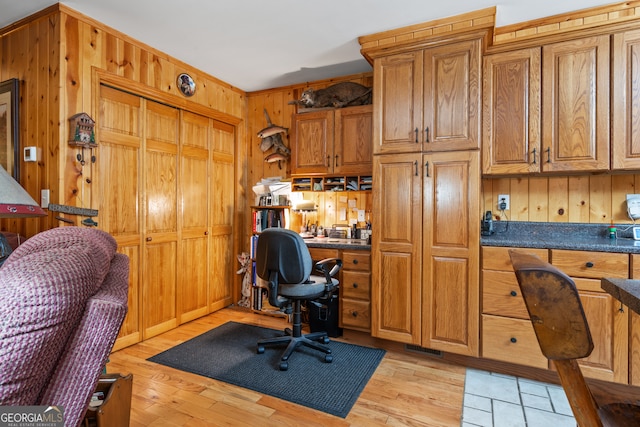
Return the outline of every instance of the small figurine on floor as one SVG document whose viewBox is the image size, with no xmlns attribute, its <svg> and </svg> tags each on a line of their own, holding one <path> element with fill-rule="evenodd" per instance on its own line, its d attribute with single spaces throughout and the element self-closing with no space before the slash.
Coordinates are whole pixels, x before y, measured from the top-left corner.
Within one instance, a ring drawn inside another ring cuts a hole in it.
<svg viewBox="0 0 640 427">
<path fill-rule="evenodd" d="M 244 274 L 241 291 L 242 297 L 238 304 L 239 306 L 244 307 L 250 307 L 251 305 L 252 281 L 251 278 L 252 273 L 251 268 L 251 259 L 248 253 L 244 252 L 236 256 L 241 266 L 241 268 L 235 273 L 240 274 Z"/>
</svg>

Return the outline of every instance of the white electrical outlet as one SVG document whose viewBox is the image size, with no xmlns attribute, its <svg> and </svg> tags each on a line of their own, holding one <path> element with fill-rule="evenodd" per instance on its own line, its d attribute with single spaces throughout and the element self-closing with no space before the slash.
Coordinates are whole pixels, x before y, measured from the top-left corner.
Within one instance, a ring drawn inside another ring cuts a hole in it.
<svg viewBox="0 0 640 427">
<path fill-rule="evenodd" d="M 510 196 L 508 195 L 498 195 L 498 201 L 497 205 L 499 211 L 505 210 L 509 210 L 510 208 Z M 503 207 L 504 204 L 504 209 Z"/>
</svg>

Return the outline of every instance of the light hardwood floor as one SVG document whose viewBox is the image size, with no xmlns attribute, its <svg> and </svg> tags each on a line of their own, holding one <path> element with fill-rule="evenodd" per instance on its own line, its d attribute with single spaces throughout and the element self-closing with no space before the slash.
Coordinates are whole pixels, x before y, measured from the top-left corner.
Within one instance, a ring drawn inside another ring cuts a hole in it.
<svg viewBox="0 0 640 427">
<path fill-rule="evenodd" d="M 350 412 L 344 419 L 242 388 L 146 361 L 147 358 L 222 324 L 229 320 L 279 329 L 286 326 L 286 319 L 256 314 L 241 308 L 226 308 L 217 312 L 186 324 L 164 334 L 113 353 L 107 366 L 108 373 L 132 373 L 134 377 L 131 416 L 131 426 L 307 426 L 460 426 L 465 375 L 465 368 L 444 362 L 436 357 L 405 351 L 402 345 L 372 339 L 366 334 L 348 331 L 338 340 L 386 348 L 387 353 Z"/>
</svg>

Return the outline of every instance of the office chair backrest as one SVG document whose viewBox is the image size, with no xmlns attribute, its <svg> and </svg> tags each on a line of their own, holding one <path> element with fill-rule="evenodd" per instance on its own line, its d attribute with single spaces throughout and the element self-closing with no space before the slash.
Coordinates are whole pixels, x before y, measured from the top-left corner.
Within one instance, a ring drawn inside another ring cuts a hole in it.
<svg viewBox="0 0 640 427">
<path fill-rule="evenodd" d="M 514 250 L 509 251 L 516 276 L 536 334 L 543 354 L 550 360 L 562 360 L 583 358 L 591 354 L 593 347 L 592 339 L 586 317 L 574 282 L 565 273 L 534 255 Z"/>
<path fill-rule="evenodd" d="M 256 274 L 264 280 L 269 280 L 271 272 L 278 272 L 278 282 L 288 284 L 296 284 L 305 282 L 310 277 L 313 263 L 308 249 L 304 241 L 299 234 L 291 230 L 279 228 L 268 228 L 260 234 L 257 245 L 256 256 Z"/>
</svg>

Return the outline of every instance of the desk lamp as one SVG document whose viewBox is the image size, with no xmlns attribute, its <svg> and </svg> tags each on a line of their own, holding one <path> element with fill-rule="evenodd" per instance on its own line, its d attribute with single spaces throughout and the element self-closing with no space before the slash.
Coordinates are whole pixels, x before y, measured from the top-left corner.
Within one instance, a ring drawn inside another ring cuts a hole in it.
<svg viewBox="0 0 640 427">
<path fill-rule="evenodd" d="M 0 167 L 0 218 L 21 218 L 41 216 L 47 216 L 37 203 L 3 167 Z M 0 267 L 12 251 L 11 247 L 2 233 L 0 233 Z"/>
</svg>

